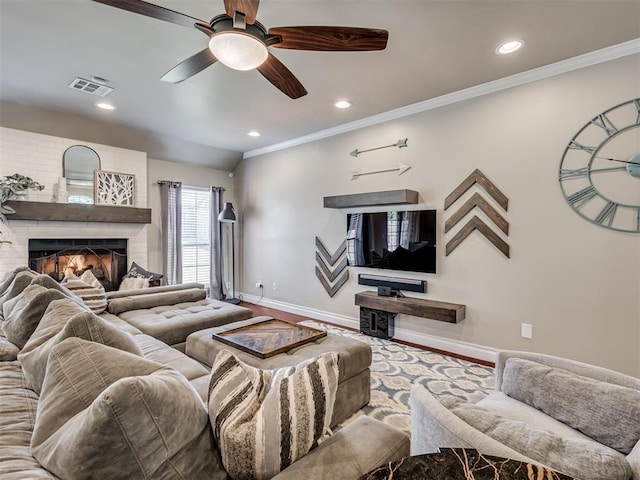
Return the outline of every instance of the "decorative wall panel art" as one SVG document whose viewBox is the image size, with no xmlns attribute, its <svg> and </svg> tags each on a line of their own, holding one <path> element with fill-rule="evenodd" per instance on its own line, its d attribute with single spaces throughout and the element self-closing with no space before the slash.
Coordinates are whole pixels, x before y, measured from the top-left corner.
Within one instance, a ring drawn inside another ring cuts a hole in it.
<svg viewBox="0 0 640 480">
<path fill-rule="evenodd" d="M 135 175 L 130 174 L 102 171 L 94 171 L 95 201 L 95 205 L 105 205 L 131 207 L 135 207 Z"/>
</svg>

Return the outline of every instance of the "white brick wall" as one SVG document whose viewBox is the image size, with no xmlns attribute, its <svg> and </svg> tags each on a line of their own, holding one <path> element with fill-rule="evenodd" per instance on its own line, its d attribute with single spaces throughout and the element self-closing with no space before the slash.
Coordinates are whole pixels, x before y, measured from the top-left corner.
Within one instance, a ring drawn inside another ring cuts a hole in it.
<svg viewBox="0 0 640 480">
<path fill-rule="evenodd" d="M 136 207 L 143 208 L 147 207 L 147 153 L 114 147 L 0 127 L 0 176 L 10 175 L 16 173 L 29 176 L 46 187 L 40 192 L 29 191 L 28 201 L 52 202 L 54 185 L 63 174 L 62 156 L 65 150 L 72 145 L 85 145 L 95 150 L 101 158 L 101 170 L 134 174 L 136 181 L 135 201 Z M 134 262 L 147 266 L 147 226 L 140 224 L 123 224 L 82 222 L 12 221 L 9 215 L 7 224 L 0 226 L 3 233 L 2 238 L 14 243 L 0 247 L 0 273 L 27 264 L 28 254 L 28 239 L 33 238 L 128 238 L 128 263 Z"/>
</svg>

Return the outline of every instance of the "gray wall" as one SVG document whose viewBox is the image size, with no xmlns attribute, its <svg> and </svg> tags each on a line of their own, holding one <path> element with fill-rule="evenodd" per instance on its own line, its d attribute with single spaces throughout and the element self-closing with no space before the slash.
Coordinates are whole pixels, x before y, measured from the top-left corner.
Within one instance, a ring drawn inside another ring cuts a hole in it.
<svg viewBox="0 0 640 480">
<path fill-rule="evenodd" d="M 242 292 L 260 294 L 254 285 L 259 279 L 265 286 L 266 300 L 354 319 L 358 316 L 353 294 L 365 288 L 357 285 L 357 273 L 386 273 L 350 267 L 350 281 L 331 299 L 314 276 L 315 236 L 319 236 L 332 251 L 343 241 L 346 230 L 346 211 L 323 209 L 323 196 L 407 188 L 419 191 L 424 207 L 439 210 L 438 273 L 434 275 L 394 272 L 401 277 L 424 278 L 430 283 L 426 298 L 467 304 L 467 319 L 456 325 L 399 315 L 396 326 L 423 339 L 439 339 L 500 349 L 522 349 L 564 356 L 640 376 L 640 235 L 607 230 L 585 221 L 567 206 L 557 182 L 559 160 L 568 141 L 589 118 L 612 106 L 640 95 L 640 56 L 635 55 L 330 138 L 244 160 L 236 171 L 236 191 L 242 236 Z M 510 234 L 507 239 L 512 253 L 509 260 L 476 231 L 447 258 L 443 249 L 451 234 L 444 235 L 444 198 L 476 167 L 486 174 L 509 199 Z M 393 173 L 366 176 L 352 182 L 350 172 L 392 168 L 401 162 L 413 167 L 401 177 Z M 353 159 L 348 152 L 388 144 L 408 136 L 409 148 L 380 150 Z M 533 324 L 533 340 L 520 337 L 521 322 Z M 636 196 L 640 204 L 640 180 Z"/>
<path fill-rule="evenodd" d="M 156 181 L 163 180 L 181 181 L 184 185 L 205 187 L 212 186 L 220 186 L 225 187 L 224 200 L 233 202 L 234 178 L 229 177 L 229 172 L 222 171 L 200 166 L 152 159 L 148 159 L 148 171 L 147 175 L 149 183 L 148 190 L 148 204 L 152 211 L 152 223 L 148 228 L 148 253 L 149 269 L 160 273 L 162 266 L 161 252 L 160 215 L 160 192 Z"/>
</svg>

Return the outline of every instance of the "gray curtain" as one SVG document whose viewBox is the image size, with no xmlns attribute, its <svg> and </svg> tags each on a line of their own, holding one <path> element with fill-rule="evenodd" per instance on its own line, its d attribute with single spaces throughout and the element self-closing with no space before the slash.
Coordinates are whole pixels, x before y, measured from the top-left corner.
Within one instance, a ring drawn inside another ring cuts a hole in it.
<svg viewBox="0 0 640 480">
<path fill-rule="evenodd" d="M 162 180 L 157 182 L 159 184 L 161 193 L 161 233 L 162 243 L 161 247 L 162 255 L 162 272 L 167 284 L 171 285 L 182 283 L 182 199 L 181 195 L 182 183 Z"/>
<path fill-rule="evenodd" d="M 224 286 L 222 266 L 222 251 L 221 244 L 222 240 L 221 229 L 221 224 L 217 219 L 224 206 L 223 199 L 224 188 L 211 186 L 210 199 L 210 241 L 211 245 L 210 278 L 211 289 L 210 294 L 211 297 L 219 300 L 224 299 Z"/>
</svg>

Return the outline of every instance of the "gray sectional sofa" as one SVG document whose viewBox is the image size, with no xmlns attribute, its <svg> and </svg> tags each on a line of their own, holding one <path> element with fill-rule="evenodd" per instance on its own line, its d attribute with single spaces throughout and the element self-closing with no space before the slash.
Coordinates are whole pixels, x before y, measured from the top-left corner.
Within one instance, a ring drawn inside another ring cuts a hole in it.
<svg viewBox="0 0 640 480">
<path fill-rule="evenodd" d="M 584 480 L 640 480 L 640 380 L 611 370 L 553 356 L 529 352 L 499 351 L 496 365 L 496 391 L 474 404 L 466 403 L 456 399 L 439 400 L 420 385 L 413 385 L 410 396 L 412 444 L 410 449 L 413 455 L 437 452 L 439 448 L 451 447 L 474 448 L 485 454 L 499 456 L 543 465 L 572 477 Z"/>
<path fill-rule="evenodd" d="M 206 298 L 202 285 L 193 284 L 108 294 L 108 310 L 98 315 L 83 311 L 68 322 L 64 313 L 82 309 L 82 301 L 26 269 L 0 278 L 0 313 L 13 307 L 10 318 L 0 318 L 0 479 L 44 479 L 123 478 L 120 472 L 129 471 L 127 478 L 172 479 L 227 479 L 213 436 L 206 411 L 209 368 L 182 352 L 187 336 L 191 333 L 251 317 L 251 310 Z M 359 416 L 274 478 L 278 480 L 299 479 L 356 479 L 377 466 L 409 455 L 409 441 L 406 435 L 374 419 Z M 29 326 L 21 334 L 27 341 L 19 346 L 11 342 L 18 318 L 29 319 Z M 31 285 L 39 282 L 47 291 L 31 288 L 31 302 L 15 302 Z M 41 345 L 50 345 L 43 365 Z M 5 326 L 12 332 L 5 336 Z"/>
</svg>

